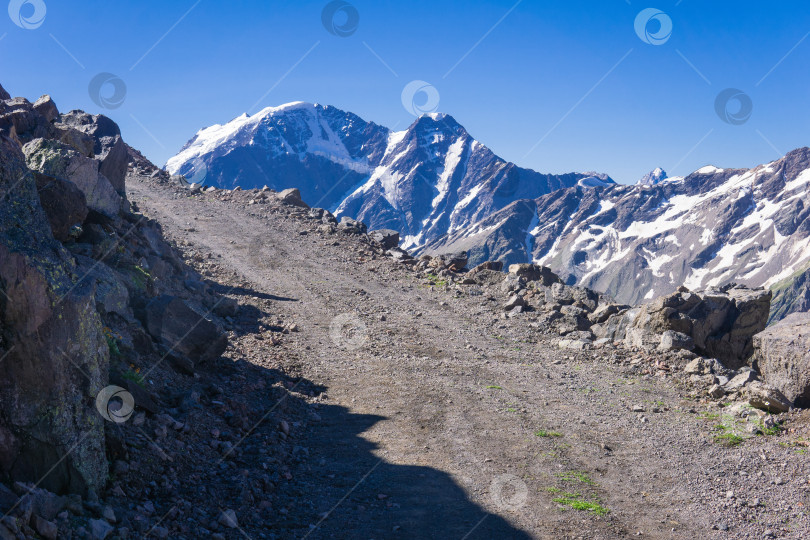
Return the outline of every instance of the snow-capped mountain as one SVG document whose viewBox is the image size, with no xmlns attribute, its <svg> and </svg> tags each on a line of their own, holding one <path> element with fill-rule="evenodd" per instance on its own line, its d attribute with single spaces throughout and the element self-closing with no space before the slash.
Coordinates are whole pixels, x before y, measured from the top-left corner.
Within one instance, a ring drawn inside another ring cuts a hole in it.
<svg viewBox="0 0 810 540">
<path fill-rule="evenodd" d="M 660 183 L 668 178 L 667 173 L 663 169 L 659 167 L 647 174 L 638 181 L 638 185 L 655 185 Z"/>
<path fill-rule="evenodd" d="M 473 137 L 452 117 L 444 114 L 431 114 L 420 117 L 407 130 L 395 132 L 333 107 L 298 102 L 264 110 L 253 116 L 244 115 L 224 125 L 217 125 L 201 130 L 165 167 L 173 174 L 182 174 L 193 180 L 225 188 L 249 188 L 267 186 L 279 190 L 291 187 L 299 188 L 304 199 L 312 205 L 328 208 L 339 216 L 345 215 L 362 220 L 372 228 L 388 228 L 400 231 L 405 248 L 417 248 L 455 231 L 469 227 L 519 199 L 532 199 L 559 189 L 578 185 L 609 186 L 614 182 L 605 175 L 590 173 L 548 175 L 521 168 L 500 158 Z"/>
<path fill-rule="evenodd" d="M 733 282 L 774 288 L 782 315 L 794 309 L 791 295 L 779 300 L 779 291 L 788 288 L 810 265 L 810 148 L 795 150 L 780 160 L 751 169 L 720 169 L 709 165 L 683 178 L 671 178 L 659 183 L 600 187 L 574 186 L 531 201 L 519 201 L 467 229 L 458 231 L 425 247 L 427 253 L 469 249 L 475 261 L 500 258 L 512 262 L 534 261 L 549 266 L 567 280 L 611 295 L 621 302 L 633 304 L 666 294 L 681 285 L 696 289 Z"/>
</svg>

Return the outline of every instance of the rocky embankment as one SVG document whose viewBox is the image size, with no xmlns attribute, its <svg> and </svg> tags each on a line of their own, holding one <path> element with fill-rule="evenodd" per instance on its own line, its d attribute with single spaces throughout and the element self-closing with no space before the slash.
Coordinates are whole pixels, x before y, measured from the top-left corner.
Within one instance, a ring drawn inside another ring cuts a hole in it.
<svg viewBox="0 0 810 540">
<path fill-rule="evenodd" d="M 6 485 L 0 484 L 0 538 L 123 538 L 134 535 L 169 536 L 154 514 L 157 491 L 172 490 L 186 474 L 181 465 L 162 475 L 153 474 L 155 455 L 172 460 L 165 451 L 167 432 L 188 433 L 192 426 L 181 419 L 203 407 L 223 410 L 237 429 L 246 428 L 247 416 L 234 414 L 232 407 L 248 407 L 244 395 L 262 386 L 267 403 L 288 394 L 281 381 L 289 380 L 279 372 L 252 377 L 249 385 L 237 377 L 230 388 L 231 366 L 220 366 L 240 305 L 183 261 L 179 250 L 164 239 L 160 225 L 141 214 L 127 199 L 126 179 L 140 170 L 158 170 L 123 141 L 118 126 L 107 117 L 75 111 L 62 114 L 48 95 L 32 103 L 24 98 L 13 98 L 0 86 L 0 474 Z M 248 323 L 274 340 L 288 330 L 280 320 L 264 321 L 265 314 L 254 308 Z M 210 432 L 205 432 L 206 447 L 223 456 L 234 436 L 222 428 L 215 437 L 219 444 L 210 448 Z M 265 405 L 261 398 L 250 406 Z"/>
</svg>

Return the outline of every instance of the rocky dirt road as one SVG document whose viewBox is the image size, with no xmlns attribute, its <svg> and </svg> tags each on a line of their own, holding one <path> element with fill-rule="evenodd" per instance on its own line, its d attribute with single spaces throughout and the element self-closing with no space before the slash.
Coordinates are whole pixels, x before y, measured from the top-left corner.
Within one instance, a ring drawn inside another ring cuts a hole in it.
<svg viewBox="0 0 810 540">
<path fill-rule="evenodd" d="M 721 413 L 717 406 L 692 398 L 676 378 L 647 367 L 656 359 L 627 350 L 559 351 L 555 337 L 532 325 L 531 313 L 507 320 L 501 317 L 500 302 L 481 287 L 430 284 L 400 263 L 371 254 L 356 236 L 323 233 L 291 208 L 247 203 L 251 196 L 190 195 L 172 186 L 129 180 L 129 196 L 145 215 L 161 221 L 166 235 L 210 261 L 242 287 L 272 299 L 272 310 L 300 327 L 281 345 L 289 352 L 290 368 L 323 390 L 313 406 L 315 421 L 290 429 L 303 457 L 276 492 L 285 505 L 275 508 L 271 526 L 260 531 L 242 527 L 247 537 L 380 539 L 385 538 L 489 539 L 494 538 L 806 538 L 810 533 L 810 466 L 791 434 L 757 437 L 731 449 L 715 442 L 713 430 Z M 235 345 L 249 349 L 251 336 L 245 334 Z"/>
</svg>

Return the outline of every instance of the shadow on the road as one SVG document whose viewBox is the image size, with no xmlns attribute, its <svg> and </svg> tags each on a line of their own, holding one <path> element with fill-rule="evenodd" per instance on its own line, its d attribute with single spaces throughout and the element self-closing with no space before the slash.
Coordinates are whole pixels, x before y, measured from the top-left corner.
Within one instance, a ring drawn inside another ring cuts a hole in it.
<svg viewBox="0 0 810 540">
<path fill-rule="evenodd" d="M 285 302 L 298 302 L 298 299 L 279 296 L 261 292 L 254 289 L 242 287 L 230 287 L 208 279 L 207 283 L 212 291 L 218 294 L 225 295 L 233 295 L 251 297 L 274 301 Z"/>
<path fill-rule="evenodd" d="M 294 500 L 296 492 L 304 495 L 288 509 L 287 517 L 278 523 L 279 527 L 295 533 L 295 538 L 324 539 L 460 539 L 478 540 L 531 538 L 501 517 L 490 513 L 471 501 L 463 490 L 447 473 L 425 466 L 391 464 L 371 453 L 378 447 L 360 436 L 385 417 L 349 413 L 345 407 L 329 405 L 319 408 L 321 421 L 311 425 L 301 443 L 309 449 L 309 459 L 294 472 L 294 481 L 280 487 L 280 492 L 289 494 L 288 500 Z"/>
</svg>

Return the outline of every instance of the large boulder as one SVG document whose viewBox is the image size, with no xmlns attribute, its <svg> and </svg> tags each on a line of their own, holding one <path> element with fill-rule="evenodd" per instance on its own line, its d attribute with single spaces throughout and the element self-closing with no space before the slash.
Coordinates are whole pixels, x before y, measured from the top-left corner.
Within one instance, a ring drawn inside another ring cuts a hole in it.
<svg viewBox="0 0 810 540">
<path fill-rule="evenodd" d="M 290 188 L 282 191 L 277 194 L 276 197 L 279 201 L 285 204 L 296 206 L 304 208 L 310 208 L 303 200 L 299 189 L 295 188 Z"/>
<path fill-rule="evenodd" d="M 74 110 L 66 114 L 60 115 L 55 125 L 57 129 L 79 131 L 92 141 L 92 153 L 88 155 L 101 162 L 100 171 L 109 181 L 117 192 L 123 196 L 125 192 L 125 179 L 128 161 L 128 151 L 127 146 L 122 139 L 120 129 L 114 121 L 103 115 L 91 115 L 81 111 Z M 71 134 L 70 139 L 76 139 Z"/>
<path fill-rule="evenodd" d="M 97 310 L 103 317 L 113 313 L 128 321 L 135 321 L 130 306 L 130 297 L 129 292 L 123 280 L 108 266 L 88 257 L 76 255 L 77 267 L 85 282 L 94 289 L 94 294 Z"/>
<path fill-rule="evenodd" d="M 101 164 L 99 170 L 101 174 L 105 176 L 120 195 L 125 196 L 125 180 L 127 172 L 128 162 L 128 153 L 126 145 L 121 137 L 119 136 L 113 138 L 111 144 L 104 144 L 101 148 L 101 152 L 95 155 L 95 159 L 99 160 Z"/>
<path fill-rule="evenodd" d="M 343 231 L 352 234 L 364 234 L 367 232 L 367 228 L 366 224 L 361 221 L 356 220 L 347 216 L 343 216 L 340 220 L 338 228 Z"/>
<path fill-rule="evenodd" d="M 58 123 L 54 125 L 54 131 L 53 138 L 68 145 L 85 157 L 94 158 L 94 142 L 91 136 L 76 129 L 69 126 Z"/>
<path fill-rule="evenodd" d="M 502 261 L 486 261 L 479 264 L 474 268 L 470 272 L 471 276 L 481 272 L 486 271 L 501 272 L 504 265 Z"/>
<path fill-rule="evenodd" d="M 511 264 L 508 269 L 509 273 L 523 278 L 527 281 L 536 281 L 545 286 L 550 286 L 556 283 L 563 284 L 563 282 L 550 268 L 533 264 L 522 264 Z"/>
<path fill-rule="evenodd" d="M 63 179 L 72 182 L 84 193 L 89 209 L 104 215 L 111 217 L 118 215 L 122 207 L 123 199 L 105 176 L 101 174 L 99 161 L 83 156 L 72 147 L 59 141 L 43 139 L 36 139 L 24 145 L 23 150 L 29 168 L 49 176 Z"/>
<path fill-rule="evenodd" d="M 5 134 L 19 146 L 35 138 L 49 137 L 53 131 L 53 126 L 41 113 L 34 109 L 34 105 L 24 98 L 13 98 L 0 102 L 0 132 Z"/>
<path fill-rule="evenodd" d="M 766 382 L 777 389 L 798 407 L 810 407 L 810 313 L 793 313 L 778 323 L 755 335 L 753 339 L 755 365 Z"/>
<path fill-rule="evenodd" d="M 376 230 L 369 233 L 369 237 L 386 249 L 392 249 L 398 247 L 400 240 L 399 232 L 388 229 L 383 229 L 379 230 Z"/>
<path fill-rule="evenodd" d="M 445 270 L 449 270 L 453 272 L 460 272 L 465 268 L 468 262 L 468 254 L 465 250 L 461 252 L 441 254 L 434 257 L 429 261 L 429 266 L 438 271 Z"/>
<path fill-rule="evenodd" d="M 779 390 L 768 384 L 758 381 L 754 381 L 745 387 L 745 393 L 752 407 L 776 414 L 787 412 L 791 407 L 791 402 Z"/>
<path fill-rule="evenodd" d="M 154 299 L 147 304 L 145 312 L 145 325 L 149 333 L 158 340 L 172 352 L 184 355 L 196 363 L 209 361 L 219 357 L 226 350 L 228 342 L 227 337 L 216 325 L 192 309 L 186 302 L 179 298 L 167 295 L 163 295 Z"/>
<path fill-rule="evenodd" d="M 36 189 L 43 209 L 50 225 L 54 238 L 65 243 L 70 237 L 75 227 L 83 224 L 88 214 L 88 208 L 84 194 L 74 183 L 35 172 Z"/>
<path fill-rule="evenodd" d="M 4 476 L 23 481 L 41 481 L 39 486 L 53 492 L 100 490 L 107 480 L 103 420 L 94 406 L 96 397 L 107 384 L 108 350 L 91 288 L 77 281 L 78 273 L 69 254 L 53 237 L 48 221 L 39 203 L 34 176 L 27 170 L 20 148 L 8 138 L 0 137 L 0 193 L 14 193 L 0 198 L 0 335 L 0 440 L 0 470 Z"/>
<path fill-rule="evenodd" d="M 660 343 L 660 335 L 672 331 L 691 337 L 698 352 L 721 360 L 730 368 L 737 368 L 746 365 L 753 353 L 753 336 L 764 329 L 767 323 L 771 297 L 771 293 L 762 289 L 752 289 L 742 286 L 728 286 L 720 289 L 709 289 L 700 293 L 693 293 L 683 288 L 671 294 L 657 299 L 641 307 L 628 332 L 635 346 L 650 343 Z"/>
<path fill-rule="evenodd" d="M 32 108 L 44 117 L 47 122 L 52 122 L 59 117 L 59 112 L 55 104 L 49 95 L 43 95 L 33 104 Z"/>
</svg>

